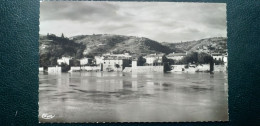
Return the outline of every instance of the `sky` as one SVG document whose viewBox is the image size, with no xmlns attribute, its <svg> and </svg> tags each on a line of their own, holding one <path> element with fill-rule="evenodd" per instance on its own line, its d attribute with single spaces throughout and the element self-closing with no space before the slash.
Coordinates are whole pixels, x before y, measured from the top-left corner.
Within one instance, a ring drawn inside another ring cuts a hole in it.
<svg viewBox="0 0 260 126">
<path fill-rule="evenodd" d="M 72 37 L 78 35 L 107 34 L 112 34 L 132 36 L 143 37 L 149 38 L 161 42 L 175 42 L 196 40 L 213 37 L 227 37 L 226 16 L 226 3 L 194 3 L 172 2 L 128 2 L 84 1 L 45 1 L 40 3 L 40 34 L 45 35 L 49 33 L 60 35 L 63 33 L 67 37 Z"/>
</svg>

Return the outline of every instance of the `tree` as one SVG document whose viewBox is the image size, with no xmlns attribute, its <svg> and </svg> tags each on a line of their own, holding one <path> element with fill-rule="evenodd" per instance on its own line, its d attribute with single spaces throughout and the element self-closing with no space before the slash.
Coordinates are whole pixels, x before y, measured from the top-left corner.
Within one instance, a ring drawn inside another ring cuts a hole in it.
<svg viewBox="0 0 260 126">
<path fill-rule="evenodd" d="M 50 54 L 48 53 L 46 54 L 44 54 L 40 55 L 40 66 L 43 67 L 48 67 L 50 63 L 49 58 L 50 58 Z"/>
<path fill-rule="evenodd" d="M 75 59 L 73 59 L 68 62 L 70 62 L 70 66 L 80 66 L 80 61 Z"/>
<path fill-rule="evenodd" d="M 142 66 L 146 63 L 146 59 L 141 56 L 139 56 L 137 60 L 137 66 Z"/>
<path fill-rule="evenodd" d="M 174 64 L 174 60 L 173 59 L 169 59 L 164 55 L 162 58 L 162 63 L 168 63 L 169 65 L 173 65 Z"/>
<path fill-rule="evenodd" d="M 61 63 L 61 71 L 64 72 L 68 72 L 70 70 L 70 66 L 64 63 Z"/>
<path fill-rule="evenodd" d="M 116 69 L 117 68 L 120 68 L 120 65 L 119 64 L 115 64 Z"/>
<path fill-rule="evenodd" d="M 207 64 L 213 61 L 213 57 L 206 53 L 202 53 L 204 52 L 200 53 L 199 52 L 198 59 L 198 63 L 203 64 Z"/>
<path fill-rule="evenodd" d="M 198 52 L 193 52 L 189 54 L 179 61 L 180 64 L 184 64 L 193 63 L 197 63 L 198 61 Z"/>
<path fill-rule="evenodd" d="M 64 38 L 64 34 L 62 32 L 61 38 Z"/>
<path fill-rule="evenodd" d="M 170 63 L 163 63 L 164 67 L 164 72 L 171 71 L 172 70 L 169 64 Z"/>
</svg>

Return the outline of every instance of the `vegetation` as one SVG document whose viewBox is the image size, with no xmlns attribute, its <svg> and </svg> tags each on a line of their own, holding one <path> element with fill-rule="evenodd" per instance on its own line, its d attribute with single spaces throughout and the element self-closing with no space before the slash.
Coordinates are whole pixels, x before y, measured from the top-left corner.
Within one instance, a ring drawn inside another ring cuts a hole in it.
<svg viewBox="0 0 260 126">
<path fill-rule="evenodd" d="M 191 52 L 193 53 L 190 53 L 182 59 L 176 63 L 179 64 L 187 64 L 191 63 L 196 64 L 207 64 L 213 61 L 213 59 L 209 54 L 205 53 Z"/>
<path fill-rule="evenodd" d="M 77 43 L 76 43 L 72 40 L 67 39 L 62 33 L 61 37 L 59 37 L 53 34 L 47 34 L 49 35 L 40 37 L 39 43 L 40 47 L 40 66 L 53 66 L 57 65 L 57 59 L 62 57 L 63 56 L 69 56 L 74 57 L 78 59 L 83 57 L 83 52 L 86 47 L 87 46 Z"/>
<path fill-rule="evenodd" d="M 61 66 L 61 71 L 64 72 L 68 72 L 70 70 L 70 66 L 64 63 L 62 63 Z"/>
<path fill-rule="evenodd" d="M 170 53 L 176 51 L 156 41 L 146 38 L 142 38 L 133 36 L 113 35 L 99 34 L 97 35 L 85 35 L 77 36 L 73 37 L 73 40 L 78 43 L 81 43 L 87 46 L 87 53 L 102 54 L 112 52 L 116 54 L 129 53 L 133 53 L 137 54 L 146 53 L 148 54 L 153 53 Z"/>
<path fill-rule="evenodd" d="M 137 60 L 137 66 L 144 66 L 145 62 L 146 64 L 146 59 L 141 56 L 139 56 Z"/>
</svg>

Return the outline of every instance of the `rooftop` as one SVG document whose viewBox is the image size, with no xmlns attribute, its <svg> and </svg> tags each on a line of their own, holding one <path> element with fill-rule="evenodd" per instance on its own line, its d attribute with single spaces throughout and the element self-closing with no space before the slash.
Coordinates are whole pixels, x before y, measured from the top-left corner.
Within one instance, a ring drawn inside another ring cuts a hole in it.
<svg viewBox="0 0 260 126">
<path fill-rule="evenodd" d="M 167 55 L 168 57 L 181 56 L 186 56 L 186 53 L 174 53 Z"/>
</svg>

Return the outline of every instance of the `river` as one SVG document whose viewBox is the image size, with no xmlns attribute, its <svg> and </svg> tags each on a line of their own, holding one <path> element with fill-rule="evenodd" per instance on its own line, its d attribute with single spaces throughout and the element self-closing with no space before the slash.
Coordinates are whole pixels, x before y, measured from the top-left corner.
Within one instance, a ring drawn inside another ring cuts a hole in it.
<svg viewBox="0 0 260 126">
<path fill-rule="evenodd" d="M 72 73 L 61 73 L 57 74 L 39 73 L 39 121 L 42 122 L 167 122 L 200 121 L 228 121 L 228 93 L 227 74 L 222 72 L 217 72 L 213 74 L 205 73 L 184 73 L 180 72 L 170 73 L 133 73 L 111 72 L 76 72 Z M 54 117 L 47 119 L 42 116 L 46 114 Z"/>
</svg>

